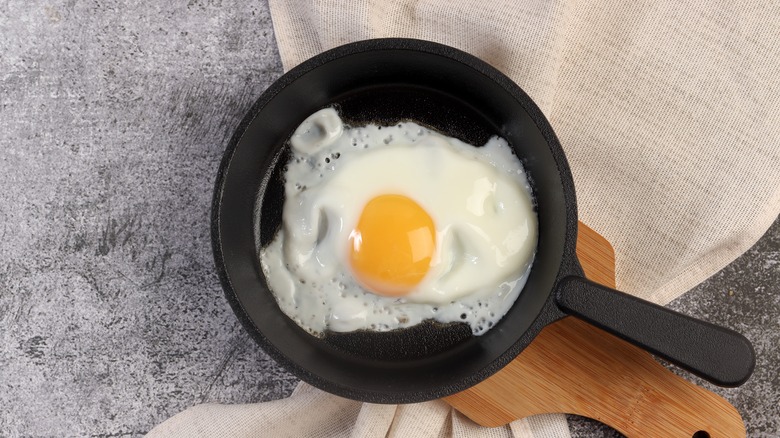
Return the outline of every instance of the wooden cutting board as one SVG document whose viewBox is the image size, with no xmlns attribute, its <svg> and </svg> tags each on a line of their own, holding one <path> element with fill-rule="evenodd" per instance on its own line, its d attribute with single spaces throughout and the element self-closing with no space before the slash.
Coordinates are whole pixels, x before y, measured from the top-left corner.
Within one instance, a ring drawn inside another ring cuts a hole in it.
<svg viewBox="0 0 780 438">
<path fill-rule="evenodd" d="M 746 435 L 742 418 L 736 409 L 723 398 L 676 375 L 661 365 L 648 353 L 616 337 L 572 317 L 567 317 L 546 327 L 540 334 L 516 359 L 490 378 L 467 390 L 445 398 L 448 403 L 478 424 L 491 427 L 503 425 L 520 418 L 543 413 L 570 413 L 593 418 L 610 426 L 630 437 L 738 438 Z M 614 251 L 605 238 L 580 222 L 577 246 L 577 254 L 587 278 L 615 288 Z"/>
</svg>

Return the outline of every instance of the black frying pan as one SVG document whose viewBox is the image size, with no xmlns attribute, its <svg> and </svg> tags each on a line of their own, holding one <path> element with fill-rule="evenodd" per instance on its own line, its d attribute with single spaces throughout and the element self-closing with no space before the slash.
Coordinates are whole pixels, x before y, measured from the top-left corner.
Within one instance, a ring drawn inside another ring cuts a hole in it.
<svg viewBox="0 0 780 438">
<path fill-rule="evenodd" d="M 439 398 L 466 389 L 496 372 L 522 351 L 546 325 L 570 314 L 615 334 L 720 386 L 738 386 L 748 379 L 755 364 L 753 346 L 740 334 L 672 311 L 585 280 L 575 254 L 577 215 L 574 184 L 565 156 L 547 120 L 528 96 L 511 80 L 479 59 L 449 47 L 425 41 L 402 39 L 378 39 L 345 45 L 314 57 L 282 76 L 262 95 L 239 126 L 228 147 L 219 170 L 213 202 L 212 233 L 216 264 L 226 295 L 240 321 L 272 357 L 303 380 L 329 392 L 357 400 L 382 403 L 409 403 Z M 284 194 L 280 170 L 290 155 L 285 143 L 297 126 L 314 111 L 334 105 L 349 124 L 384 123 L 412 120 L 478 146 L 495 134 L 506 139 L 522 161 L 533 186 L 539 223 L 537 254 L 525 288 L 504 318 L 486 334 L 474 338 L 467 325 L 430 323 L 387 333 L 361 332 L 328 335 L 322 339 L 309 335 L 280 311 L 259 268 L 258 249 L 270 242 L 280 226 Z"/>
</svg>

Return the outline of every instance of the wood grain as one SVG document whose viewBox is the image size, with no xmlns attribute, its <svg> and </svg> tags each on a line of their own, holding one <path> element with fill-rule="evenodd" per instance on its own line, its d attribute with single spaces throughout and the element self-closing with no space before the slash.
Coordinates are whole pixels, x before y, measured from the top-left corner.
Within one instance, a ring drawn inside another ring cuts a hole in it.
<svg viewBox="0 0 780 438">
<path fill-rule="evenodd" d="M 496 374 L 474 387 L 445 399 L 448 403 L 479 424 L 486 426 L 498 426 L 532 415 L 546 413 L 570 413 L 589 417 L 607 424 L 630 437 L 659 437 L 734 438 L 745 437 L 746 432 L 740 414 L 725 399 L 674 374 L 654 360 L 650 354 L 607 333 L 572 317 L 567 317 L 545 328 L 535 340 L 512 362 Z M 584 224 L 580 224 L 577 246 L 577 254 L 587 278 L 614 287 L 614 252 L 606 240 Z"/>
</svg>

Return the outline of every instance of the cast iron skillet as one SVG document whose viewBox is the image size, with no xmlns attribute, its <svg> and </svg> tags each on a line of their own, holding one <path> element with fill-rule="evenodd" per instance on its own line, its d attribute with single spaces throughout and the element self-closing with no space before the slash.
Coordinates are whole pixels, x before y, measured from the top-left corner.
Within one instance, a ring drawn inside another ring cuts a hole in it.
<svg viewBox="0 0 780 438">
<path fill-rule="evenodd" d="M 547 120 L 528 96 L 506 76 L 477 58 L 450 47 L 418 40 L 380 39 L 347 44 L 314 57 L 282 76 L 261 96 L 235 132 L 220 167 L 213 200 L 212 233 L 216 264 L 227 298 L 246 329 L 272 357 L 303 380 L 326 391 L 349 398 L 376 403 L 409 403 L 439 398 L 465 389 L 492 375 L 520 353 L 546 325 L 570 314 L 615 334 L 720 386 L 737 386 L 747 380 L 754 368 L 754 353 L 750 342 L 736 332 L 700 321 L 586 281 L 575 255 L 577 216 L 574 184 L 565 156 Z M 284 195 L 280 170 L 290 155 L 285 143 L 296 127 L 308 116 L 326 106 L 335 106 L 348 123 L 355 125 L 371 122 L 389 124 L 411 119 L 474 145 L 482 145 L 492 134 L 504 137 L 522 160 L 533 187 L 539 222 L 537 254 L 527 284 L 512 308 L 498 324 L 481 337 L 473 337 L 465 324 L 428 323 L 409 329 L 385 333 L 360 332 L 328 335 L 322 340 L 309 335 L 280 311 L 259 268 L 258 249 L 269 243 L 280 226 Z"/>
</svg>

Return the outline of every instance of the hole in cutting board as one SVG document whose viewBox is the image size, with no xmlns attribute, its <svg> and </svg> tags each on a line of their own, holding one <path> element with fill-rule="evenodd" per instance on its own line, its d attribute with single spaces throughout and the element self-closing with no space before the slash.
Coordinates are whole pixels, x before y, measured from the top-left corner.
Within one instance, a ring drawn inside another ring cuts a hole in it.
<svg viewBox="0 0 780 438">
<path fill-rule="evenodd" d="M 710 434 L 708 432 L 702 430 L 695 432 L 692 436 L 692 438 L 710 438 Z"/>
</svg>

